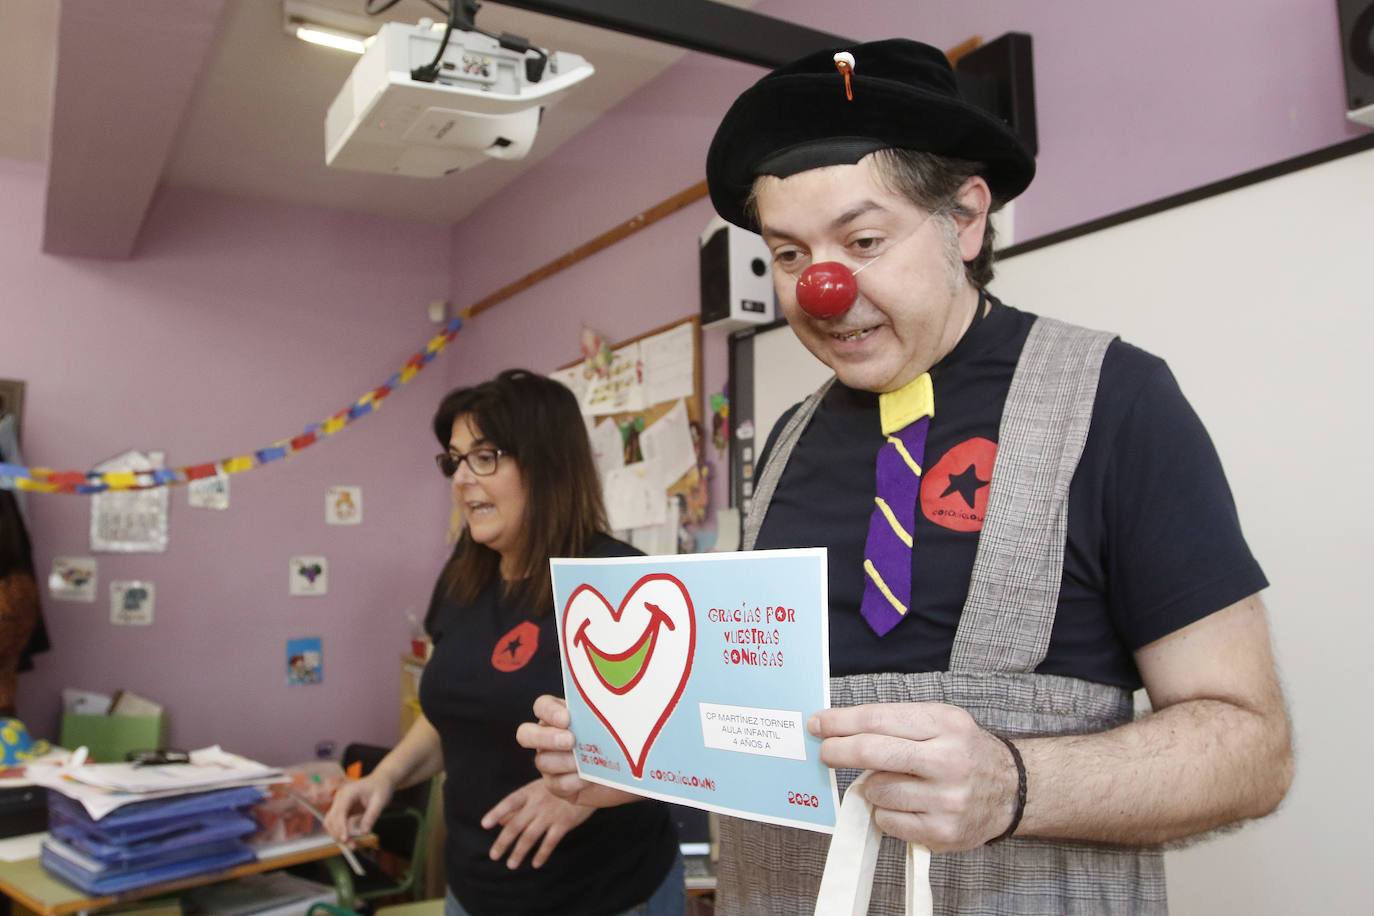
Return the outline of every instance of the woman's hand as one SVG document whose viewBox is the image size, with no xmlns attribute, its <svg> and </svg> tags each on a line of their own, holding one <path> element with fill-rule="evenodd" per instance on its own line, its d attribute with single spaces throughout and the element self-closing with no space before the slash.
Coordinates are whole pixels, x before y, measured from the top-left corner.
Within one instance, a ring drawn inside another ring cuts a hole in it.
<svg viewBox="0 0 1374 916">
<path fill-rule="evenodd" d="M 565 699 L 544 694 L 536 700 L 533 709 L 538 722 L 520 724 L 517 731 L 517 742 L 522 746 L 536 751 L 535 765 L 543 776 L 546 787 L 552 794 L 577 804 L 600 808 L 640 801 L 641 797 L 609 787 L 584 781 L 578 774 L 575 756 L 575 739 L 569 728 L 570 720 Z"/>
<path fill-rule="evenodd" d="M 481 826 L 488 830 L 502 824 L 503 829 L 491 846 L 489 854 L 492 860 L 499 860 L 505 855 L 507 868 L 516 869 L 538 841 L 539 845 L 530 863 L 535 868 L 541 867 L 564 836 L 587 819 L 595 809 L 591 806 L 575 804 L 553 795 L 541 777 L 509 794 L 482 817 Z"/>
<path fill-rule="evenodd" d="M 371 832 L 373 825 L 393 794 L 393 787 L 389 781 L 375 773 L 357 780 L 348 780 L 337 790 L 324 820 L 325 830 L 338 842 L 354 847 L 351 837 Z M 362 814 L 356 818 L 349 818 L 354 807 L 362 808 Z"/>
</svg>

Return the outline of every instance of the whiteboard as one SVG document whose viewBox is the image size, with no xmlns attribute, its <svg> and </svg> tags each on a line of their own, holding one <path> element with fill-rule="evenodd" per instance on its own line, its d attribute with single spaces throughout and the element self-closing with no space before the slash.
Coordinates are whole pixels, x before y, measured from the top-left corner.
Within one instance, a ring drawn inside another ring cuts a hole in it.
<svg viewBox="0 0 1374 916">
<path fill-rule="evenodd" d="M 1374 297 L 1370 296 L 1374 245 L 1374 151 L 1366 149 L 1009 258 L 1000 264 L 992 291 L 1017 307 L 1120 333 L 1125 339 L 1166 358 L 1215 441 L 1232 487 L 1248 542 L 1273 583 L 1265 595 L 1279 665 L 1294 722 L 1298 774 L 1281 812 L 1240 832 L 1168 856 L 1170 900 L 1175 914 L 1233 912 L 1260 914 L 1367 912 L 1374 894 L 1370 824 L 1374 824 L 1374 734 L 1367 705 L 1374 680 L 1374 607 L 1364 569 L 1374 560 L 1374 492 L 1365 481 L 1374 451 L 1374 412 L 1366 396 L 1374 354 Z"/>
<path fill-rule="evenodd" d="M 738 508 L 747 517 L 757 470 L 757 457 L 775 423 L 783 413 L 819 387 L 833 373 L 801 344 L 783 320 L 771 324 L 732 333 L 729 343 L 730 411 L 730 505 Z"/>
<path fill-rule="evenodd" d="M 1233 912 L 1266 914 L 1367 912 L 1373 898 L 1374 734 L 1369 713 L 1374 676 L 1374 605 L 1364 570 L 1374 563 L 1374 488 L 1364 477 L 1374 471 L 1374 409 L 1366 392 L 1374 390 L 1374 281 L 1374 139 L 1373 135 L 1043 240 L 1013 247 L 999 260 L 992 292 L 1019 308 L 1119 333 L 1128 341 L 1165 357 L 1216 443 L 1236 500 L 1248 541 L 1273 585 L 1266 593 L 1277 659 L 1294 723 L 1297 769 L 1294 785 L 1280 812 L 1265 821 L 1168 855 L 1170 905 L 1175 915 Z M 791 404 L 815 387 L 796 368 L 801 357 L 781 358 L 788 341 L 810 360 L 785 326 L 758 333 L 777 349 L 745 386 Z"/>
</svg>

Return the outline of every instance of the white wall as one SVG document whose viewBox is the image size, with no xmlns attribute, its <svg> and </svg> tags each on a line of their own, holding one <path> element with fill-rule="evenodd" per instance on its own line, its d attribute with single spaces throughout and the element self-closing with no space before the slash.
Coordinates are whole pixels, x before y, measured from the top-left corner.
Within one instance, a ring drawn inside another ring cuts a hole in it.
<svg viewBox="0 0 1374 916">
<path fill-rule="evenodd" d="M 1291 793 L 1277 815 L 1236 833 L 1169 856 L 1169 890 L 1174 914 L 1231 913 L 1272 914 L 1369 912 L 1374 895 L 1374 872 L 1367 863 L 1374 809 L 1369 772 L 1374 746 L 1366 703 L 1372 680 L 1374 625 L 1366 565 L 1374 555 L 1374 492 L 1363 479 L 1374 443 L 1374 413 L 1366 399 L 1374 323 L 1369 306 L 1370 214 L 1374 214 L 1374 151 L 1368 151 L 1008 259 L 1000 264 L 993 291 L 1017 307 L 1120 333 L 1127 340 L 1165 357 L 1215 440 L 1232 487 L 1248 540 L 1272 583 L 1266 593 L 1276 654 L 1295 728 L 1297 774 Z"/>
</svg>

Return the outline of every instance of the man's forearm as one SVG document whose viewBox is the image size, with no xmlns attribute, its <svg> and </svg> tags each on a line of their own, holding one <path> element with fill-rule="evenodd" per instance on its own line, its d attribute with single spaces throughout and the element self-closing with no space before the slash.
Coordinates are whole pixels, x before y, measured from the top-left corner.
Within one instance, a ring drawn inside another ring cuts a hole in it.
<svg viewBox="0 0 1374 916">
<path fill-rule="evenodd" d="M 1115 730 L 1091 735 L 1017 740 L 1028 771 L 1027 804 L 1018 835 L 1035 835 L 1134 844 L 1158 844 L 1192 836 L 1241 820 L 1261 817 L 1275 810 L 1291 783 L 1293 767 L 1287 716 L 1278 697 L 1264 708 L 1246 708 L 1228 700 L 1202 698 L 1182 701 Z"/>
</svg>

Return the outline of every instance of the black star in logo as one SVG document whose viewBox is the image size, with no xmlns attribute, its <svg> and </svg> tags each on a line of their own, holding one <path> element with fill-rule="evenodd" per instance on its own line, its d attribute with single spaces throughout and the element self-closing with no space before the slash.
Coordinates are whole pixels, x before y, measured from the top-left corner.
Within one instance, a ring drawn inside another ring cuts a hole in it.
<svg viewBox="0 0 1374 916">
<path fill-rule="evenodd" d="M 512 658 L 516 657 L 519 649 L 521 648 L 522 644 L 519 636 L 512 638 L 505 648 L 505 651 L 509 652 Z"/>
<path fill-rule="evenodd" d="M 945 497 L 957 491 L 963 498 L 970 509 L 975 507 L 977 491 L 982 487 L 987 486 L 989 482 L 978 478 L 974 465 L 970 464 L 964 471 L 956 475 L 950 475 L 948 486 L 940 497 Z"/>
</svg>

